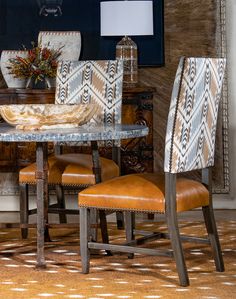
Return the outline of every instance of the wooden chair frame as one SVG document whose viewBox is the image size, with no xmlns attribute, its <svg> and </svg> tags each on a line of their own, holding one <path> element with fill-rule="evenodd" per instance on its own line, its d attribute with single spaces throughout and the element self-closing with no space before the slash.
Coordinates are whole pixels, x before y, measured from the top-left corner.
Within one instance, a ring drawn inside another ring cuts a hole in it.
<svg viewBox="0 0 236 299">
<path fill-rule="evenodd" d="M 182 247 L 181 241 L 197 242 L 210 244 L 213 251 L 213 255 L 217 271 L 221 272 L 224 271 L 224 266 L 219 239 L 216 227 L 212 204 L 211 191 L 211 184 L 212 170 L 208 168 L 202 170 L 202 181 L 206 186 L 207 184 L 210 195 L 210 202 L 208 206 L 202 207 L 202 210 L 208 235 L 208 238 L 202 238 L 180 235 L 178 224 L 176 208 L 176 174 L 165 173 L 165 212 L 167 221 L 168 233 L 161 233 L 157 232 L 149 234 L 144 233 L 144 236 L 135 240 L 134 219 L 131 215 L 133 211 L 126 211 L 125 214 L 126 234 L 127 242 L 122 245 L 109 244 L 109 240 L 107 234 L 107 223 L 103 224 L 103 243 L 100 243 L 92 241 L 90 217 L 90 209 L 82 207 L 80 209 L 80 251 L 82 263 L 82 272 L 86 274 L 89 272 L 90 255 L 90 250 L 93 249 L 105 250 L 110 253 L 112 251 L 127 252 L 131 258 L 134 253 L 153 255 L 174 257 L 181 287 L 190 285 Z M 167 238 L 171 240 L 172 252 L 166 250 L 152 249 L 137 247 L 134 245 L 140 245 L 148 241 L 161 238 Z"/>
</svg>

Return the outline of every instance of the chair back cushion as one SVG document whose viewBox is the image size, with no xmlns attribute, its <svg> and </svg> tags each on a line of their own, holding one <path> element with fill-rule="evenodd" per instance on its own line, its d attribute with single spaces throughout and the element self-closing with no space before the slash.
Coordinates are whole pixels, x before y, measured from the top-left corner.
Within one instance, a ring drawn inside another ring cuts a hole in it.
<svg viewBox="0 0 236 299">
<path fill-rule="evenodd" d="M 92 120 L 92 122 L 104 124 L 120 123 L 121 119 L 122 88 L 123 70 L 123 66 L 121 62 L 116 60 L 103 60 L 99 61 L 65 61 L 59 62 L 56 81 L 56 85 L 55 104 L 74 104 L 95 102 L 101 107 L 100 111 L 100 115 L 95 115 Z"/>
<path fill-rule="evenodd" d="M 101 107 L 98 113 L 94 115 L 88 125 L 88 126 L 101 124 L 108 125 L 117 124 L 121 122 L 122 91 L 123 75 L 123 65 L 122 61 L 112 60 L 102 60 L 98 61 L 63 61 L 59 62 L 58 67 L 56 81 L 56 85 L 55 104 L 64 104 L 95 103 Z M 113 142 L 109 141 L 106 141 L 106 146 L 111 146 Z"/>
<path fill-rule="evenodd" d="M 217 118 L 226 62 L 225 58 L 181 58 L 177 70 L 173 88 L 168 118 L 165 146 L 165 155 L 164 168 L 165 172 L 178 173 L 208 167 L 214 165 L 214 159 L 215 141 Z"/>
</svg>

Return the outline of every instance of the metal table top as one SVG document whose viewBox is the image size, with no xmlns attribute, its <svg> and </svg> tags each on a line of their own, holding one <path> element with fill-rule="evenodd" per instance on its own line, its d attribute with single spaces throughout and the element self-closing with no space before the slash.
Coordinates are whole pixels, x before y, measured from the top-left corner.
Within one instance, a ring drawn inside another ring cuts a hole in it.
<svg viewBox="0 0 236 299">
<path fill-rule="evenodd" d="M 0 126 L 0 141 L 11 142 L 63 142 L 94 141 L 111 140 L 115 140 L 133 138 L 146 136 L 148 133 L 148 127 L 141 125 L 126 125 L 104 126 L 94 126 L 90 127 L 86 126 L 82 126 L 77 128 L 64 129 L 42 130 L 19 130 L 3 122 Z"/>
</svg>

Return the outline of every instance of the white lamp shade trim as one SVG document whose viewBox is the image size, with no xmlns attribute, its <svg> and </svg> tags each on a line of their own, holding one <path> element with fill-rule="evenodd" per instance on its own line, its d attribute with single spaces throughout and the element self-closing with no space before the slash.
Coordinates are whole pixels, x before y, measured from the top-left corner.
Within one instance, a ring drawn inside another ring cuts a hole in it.
<svg viewBox="0 0 236 299">
<path fill-rule="evenodd" d="M 153 35 L 153 1 L 107 1 L 100 3 L 101 30 L 101 36 L 121 36 L 128 35 L 126 36 L 141 35 Z"/>
</svg>

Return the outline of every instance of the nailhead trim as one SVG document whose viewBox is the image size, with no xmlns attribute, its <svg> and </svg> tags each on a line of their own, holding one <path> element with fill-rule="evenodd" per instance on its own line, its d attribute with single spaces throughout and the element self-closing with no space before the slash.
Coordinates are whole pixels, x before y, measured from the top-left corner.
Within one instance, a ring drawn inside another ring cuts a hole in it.
<svg viewBox="0 0 236 299">
<path fill-rule="evenodd" d="M 110 208 L 104 207 L 98 206 L 100 207 L 92 206 L 88 206 L 84 204 L 79 204 L 79 207 L 84 208 L 94 208 L 103 210 L 118 211 L 126 211 L 142 213 L 154 213 L 165 214 L 165 212 L 164 211 L 154 210 L 144 210 L 136 209 L 122 208 L 124 207 L 120 208 Z"/>
</svg>

